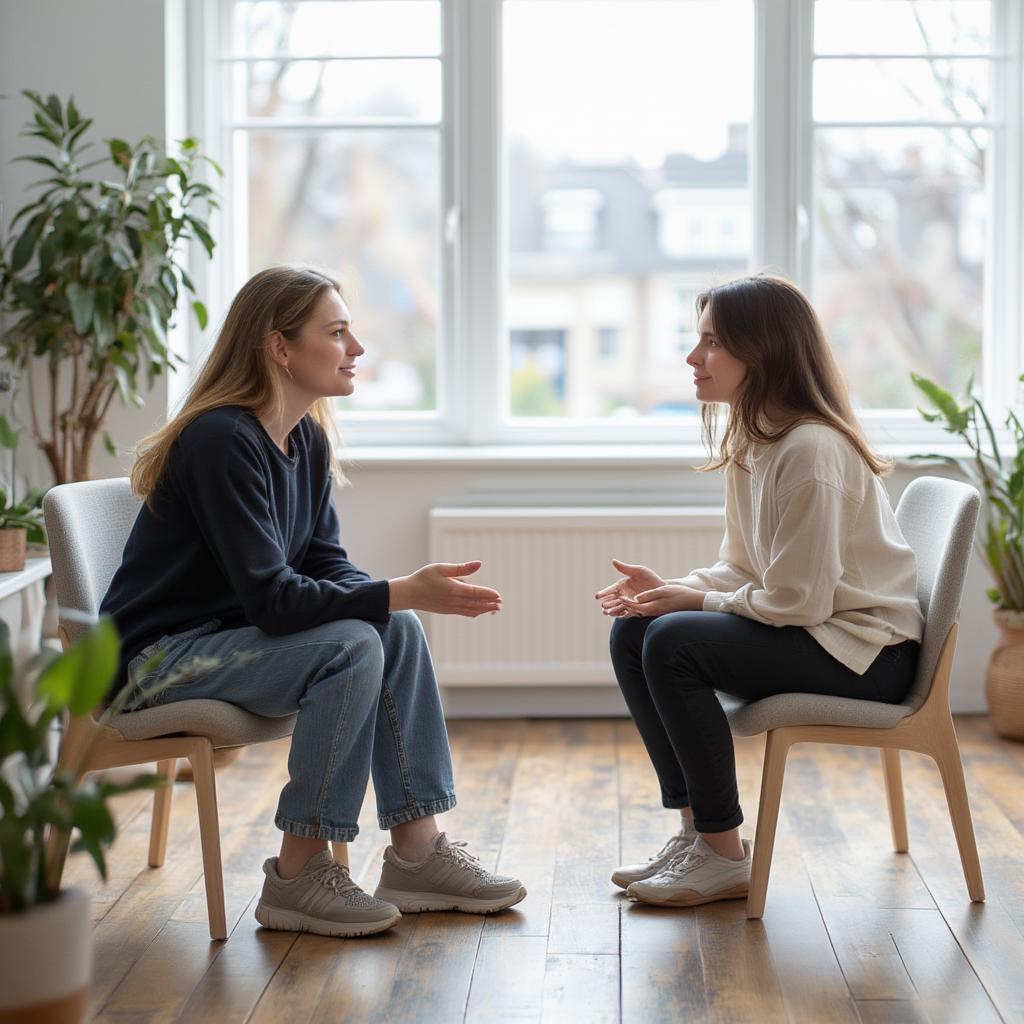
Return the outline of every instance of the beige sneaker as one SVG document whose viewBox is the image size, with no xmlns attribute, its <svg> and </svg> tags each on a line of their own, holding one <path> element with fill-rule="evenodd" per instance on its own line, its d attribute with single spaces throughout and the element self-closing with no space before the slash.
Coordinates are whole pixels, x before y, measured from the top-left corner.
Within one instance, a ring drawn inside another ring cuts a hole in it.
<svg viewBox="0 0 1024 1024">
<path fill-rule="evenodd" d="M 521 901 L 527 894 L 519 879 L 496 875 L 484 869 L 477 858 L 466 851 L 464 842 L 450 842 L 444 832 L 435 837 L 433 852 L 422 861 L 414 863 L 401 859 L 390 845 L 385 851 L 381 880 L 375 892 L 376 897 L 394 904 L 403 912 L 446 911 L 455 910 L 470 913 L 492 913 L 506 909 Z"/>
<path fill-rule="evenodd" d="M 657 874 L 675 859 L 685 854 L 697 839 L 698 833 L 691 826 L 681 830 L 670 838 L 659 852 L 645 862 L 621 866 L 612 873 L 611 881 L 626 890 L 632 883 L 650 878 Z"/>
<path fill-rule="evenodd" d="M 369 935 L 388 929 L 400 921 L 401 915 L 397 907 L 390 903 L 372 897 L 357 886 L 346 867 L 335 862 L 330 851 L 325 850 L 309 858 L 299 875 L 292 879 L 283 879 L 277 872 L 278 857 L 266 859 L 263 868 L 266 876 L 260 900 L 254 912 L 257 920 L 263 927 L 279 930 L 313 933 L 338 937 L 355 937 Z"/>
<path fill-rule="evenodd" d="M 688 907 L 723 900 L 744 898 L 748 895 L 751 867 L 751 842 L 743 839 L 744 858 L 740 861 L 734 861 L 716 852 L 699 836 L 684 857 L 673 861 L 654 877 L 631 884 L 625 894 L 632 900 L 663 906 Z"/>
</svg>

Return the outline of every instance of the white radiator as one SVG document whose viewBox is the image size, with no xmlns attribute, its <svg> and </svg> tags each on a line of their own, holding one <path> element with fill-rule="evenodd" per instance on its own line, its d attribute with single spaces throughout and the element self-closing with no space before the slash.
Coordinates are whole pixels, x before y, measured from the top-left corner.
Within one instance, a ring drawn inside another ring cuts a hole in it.
<svg viewBox="0 0 1024 1024">
<path fill-rule="evenodd" d="M 608 634 L 612 620 L 603 615 L 592 594 L 618 577 L 610 562 L 612 557 L 653 568 L 664 577 L 681 577 L 694 568 L 715 563 L 724 529 L 724 510 L 713 508 L 655 508 L 438 508 L 431 510 L 429 550 L 431 562 L 483 561 L 483 568 L 468 580 L 496 588 L 504 599 L 501 613 L 470 619 L 457 616 L 424 615 L 439 682 L 445 686 L 515 685 L 519 686 L 588 685 L 614 682 L 608 655 Z"/>
</svg>

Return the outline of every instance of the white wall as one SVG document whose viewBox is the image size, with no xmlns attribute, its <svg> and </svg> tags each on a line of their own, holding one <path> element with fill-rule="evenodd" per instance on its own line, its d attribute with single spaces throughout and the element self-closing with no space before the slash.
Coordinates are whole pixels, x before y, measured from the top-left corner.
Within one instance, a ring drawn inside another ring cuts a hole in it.
<svg viewBox="0 0 1024 1024">
<path fill-rule="evenodd" d="M 349 470 L 353 485 L 336 495 L 343 520 L 343 540 L 354 560 L 376 576 L 391 577 L 412 571 L 427 560 L 428 510 L 435 505 L 496 504 L 701 504 L 720 505 L 723 501 L 722 480 L 678 466 L 652 465 L 635 459 L 612 466 L 511 463 L 365 463 Z M 162 135 L 167 110 L 178 97 L 170 94 L 184 85 L 175 62 L 168 68 L 165 57 L 165 0 L 0 0 L 0 94 L 15 98 L 22 87 L 74 96 L 81 110 L 96 118 L 97 137 L 116 135 L 133 140 L 145 134 Z M 984 710 L 984 668 L 997 636 L 985 594 L 988 581 L 982 566 L 974 561 L 964 596 L 959 648 L 954 668 L 953 692 L 956 711 Z M 515 713 L 581 713 L 622 710 L 615 689 L 537 693 L 531 689 L 529 706 L 518 695 L 451 692 L 446 697 L 450 711 L 507 711 Z M 8 216 L 23 203 L 31 165 L 8 163 L 25 145 L 17 135 L 28 108 L 21 97 L 0 101 L 0 193 Z M 162 422 L 166 414 L 166 385 L 160 379 L 144 410 L 113 408 L 109 430 L 118 441 L 132 442 Z M 127 460 L 113 460 L 102 451 L 97 454 L 96 475 L 118 475 L 128 470 Z M 920 467 L 903 465 L 887 483 L 893 502 Z M 681 573 L 691 567 L 655 567 Z"/>
<path fill-rule="evenodd" d="M 32 109 L 19 92 L 24 89 L 57 94 L 63 101 L 73 95 L 80 111 L 96 121 L 89 130 L 96 156 L 105 155 L 103 139 L 118 137 L 134 143 L 147 134 L 163 138 L 168 97 L 165 82 L 165 0 L 0 0 L 0 129 L 0 197 L 3 225 L 35 194 L 28 186 L 40 177 L 38 165 L 11 162 L 15 156 L 43 149 L 19 134 Z M 168 389 L 163 378 L 157 378 L 146 409 L 123 408 L 115 400 L 107 429 L 116 442 L 130 443 L 148 431 L 165 413 Z M 93 470 L 97 476 L 116 475 L 119 464 L 98 444 Z M 50 482 L 39 459 L 34 482 Z M 27 436 L 19 451 L 19 461 L 30 449 Z M 30 422 L 24 410 L 20 414 L 23 424 Z"/>
</svg>

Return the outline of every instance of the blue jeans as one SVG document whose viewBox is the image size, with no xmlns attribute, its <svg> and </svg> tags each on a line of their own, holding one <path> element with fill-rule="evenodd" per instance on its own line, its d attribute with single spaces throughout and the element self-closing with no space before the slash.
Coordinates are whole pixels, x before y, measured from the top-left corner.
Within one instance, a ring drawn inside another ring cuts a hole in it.
<svg viewBox="0 0 1024 1024">
<path fill-rule="evenodd" d="M 731 730 L 715 690 L 752 702 L 781 693 L 810 693 L 894 703 L 902 702 L 914 681 L 920 644 L 911 640 L 884 647 L 864 674 L 860 676 L 828 653 L 802 626 L 771 626 L 729 612 L 682 611 L 651 618 L 628 617 L 614 620 L 610 636 L 610 652 L 616 678 L 658 777 L 664 807 L 692 809 L 696 828 L 703 833 L 727 832 L 744 821 L 739 801 Z"/>
<path fill-rule="evenodd" d="M 289 781 L 281 792 L 275 823 L 280 830 L 299 836 L 349 842 L 358 834 L 358 817 L 372 769 L 380 829 L 450 810 L 455 804 L 450 749 L 437 685 L 424 632 L 414 612 L 394 612 L 387 625 L 380 626 L 356 619 L 337 620 L 290 635 L 272 636 L 253 626 L 219 631 L 218 620 L 161 639 L 143 650 L 127 667 L 130 680 L 140 664 L 159 650 L 166 656 L 154 673 L 142 680 L 143 692 L 174 671 L 173 683 L 132 708 L 203 698 L 225 701 L 267 718 L 297 714 L 288 763 Z M 201 659 L 218 659 L 215 668 L 202 665 Z"/>
</svg>

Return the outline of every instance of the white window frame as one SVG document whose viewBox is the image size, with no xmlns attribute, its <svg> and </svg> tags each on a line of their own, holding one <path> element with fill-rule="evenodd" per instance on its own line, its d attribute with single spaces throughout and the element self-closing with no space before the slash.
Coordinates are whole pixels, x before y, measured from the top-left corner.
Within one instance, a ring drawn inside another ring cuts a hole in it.
<svg viewBox="0 0 1024 1024">
<path fill-rule="evenodd" d="M 443 91 L 441 134 L 442 183 L 441 296 L 436 414 L 342 414 L 340 420 L 348 442 L 360 446 L 501 446 L 642 444 L 698 445 L 700 421 L 695 417 L 646 421 L 544 419 L 503 422 L 509 345 L 504 309 L 506 281 L 506 190 L 501 94 L 502 62 L 501 25 L 504 0 L 441 0 Z M 754 0 L 755 64 L 750 183 L 753 219 L 752 266 L 779 269 L 805 288 L 811 280 L 812 128 L 813 0 Z M 994 76 L 987 172 L 990 176 L 981 389 L 993 422 L 1000 423 L 1019 396 L 1018 377 L 1024 368 L 1024 297 L 1020 285 L 1024 271 L 1024 140 L 1019 126 L 1024 122 L 1024 9 L 1014 0 L 993 0 Z M 230 66 L 223 58 L 232 0 L 188 0 L 188 117 L 191 130 L 226 168 L 225 182 L 231 181 Z M 224 188 L 215 261 L 193 260 L 197 285 L 213 313 L 210 333 L 190 346 L 193 368 L 202 359 L 234 290 L 235 245 L 244 244 L 245 213 Z M 937 426 L 926 424 L 916 411 L 861 411 L 860 417 L 873 443 L 895 454 L 945 445 L 952 439 Z"/>
</svg>

